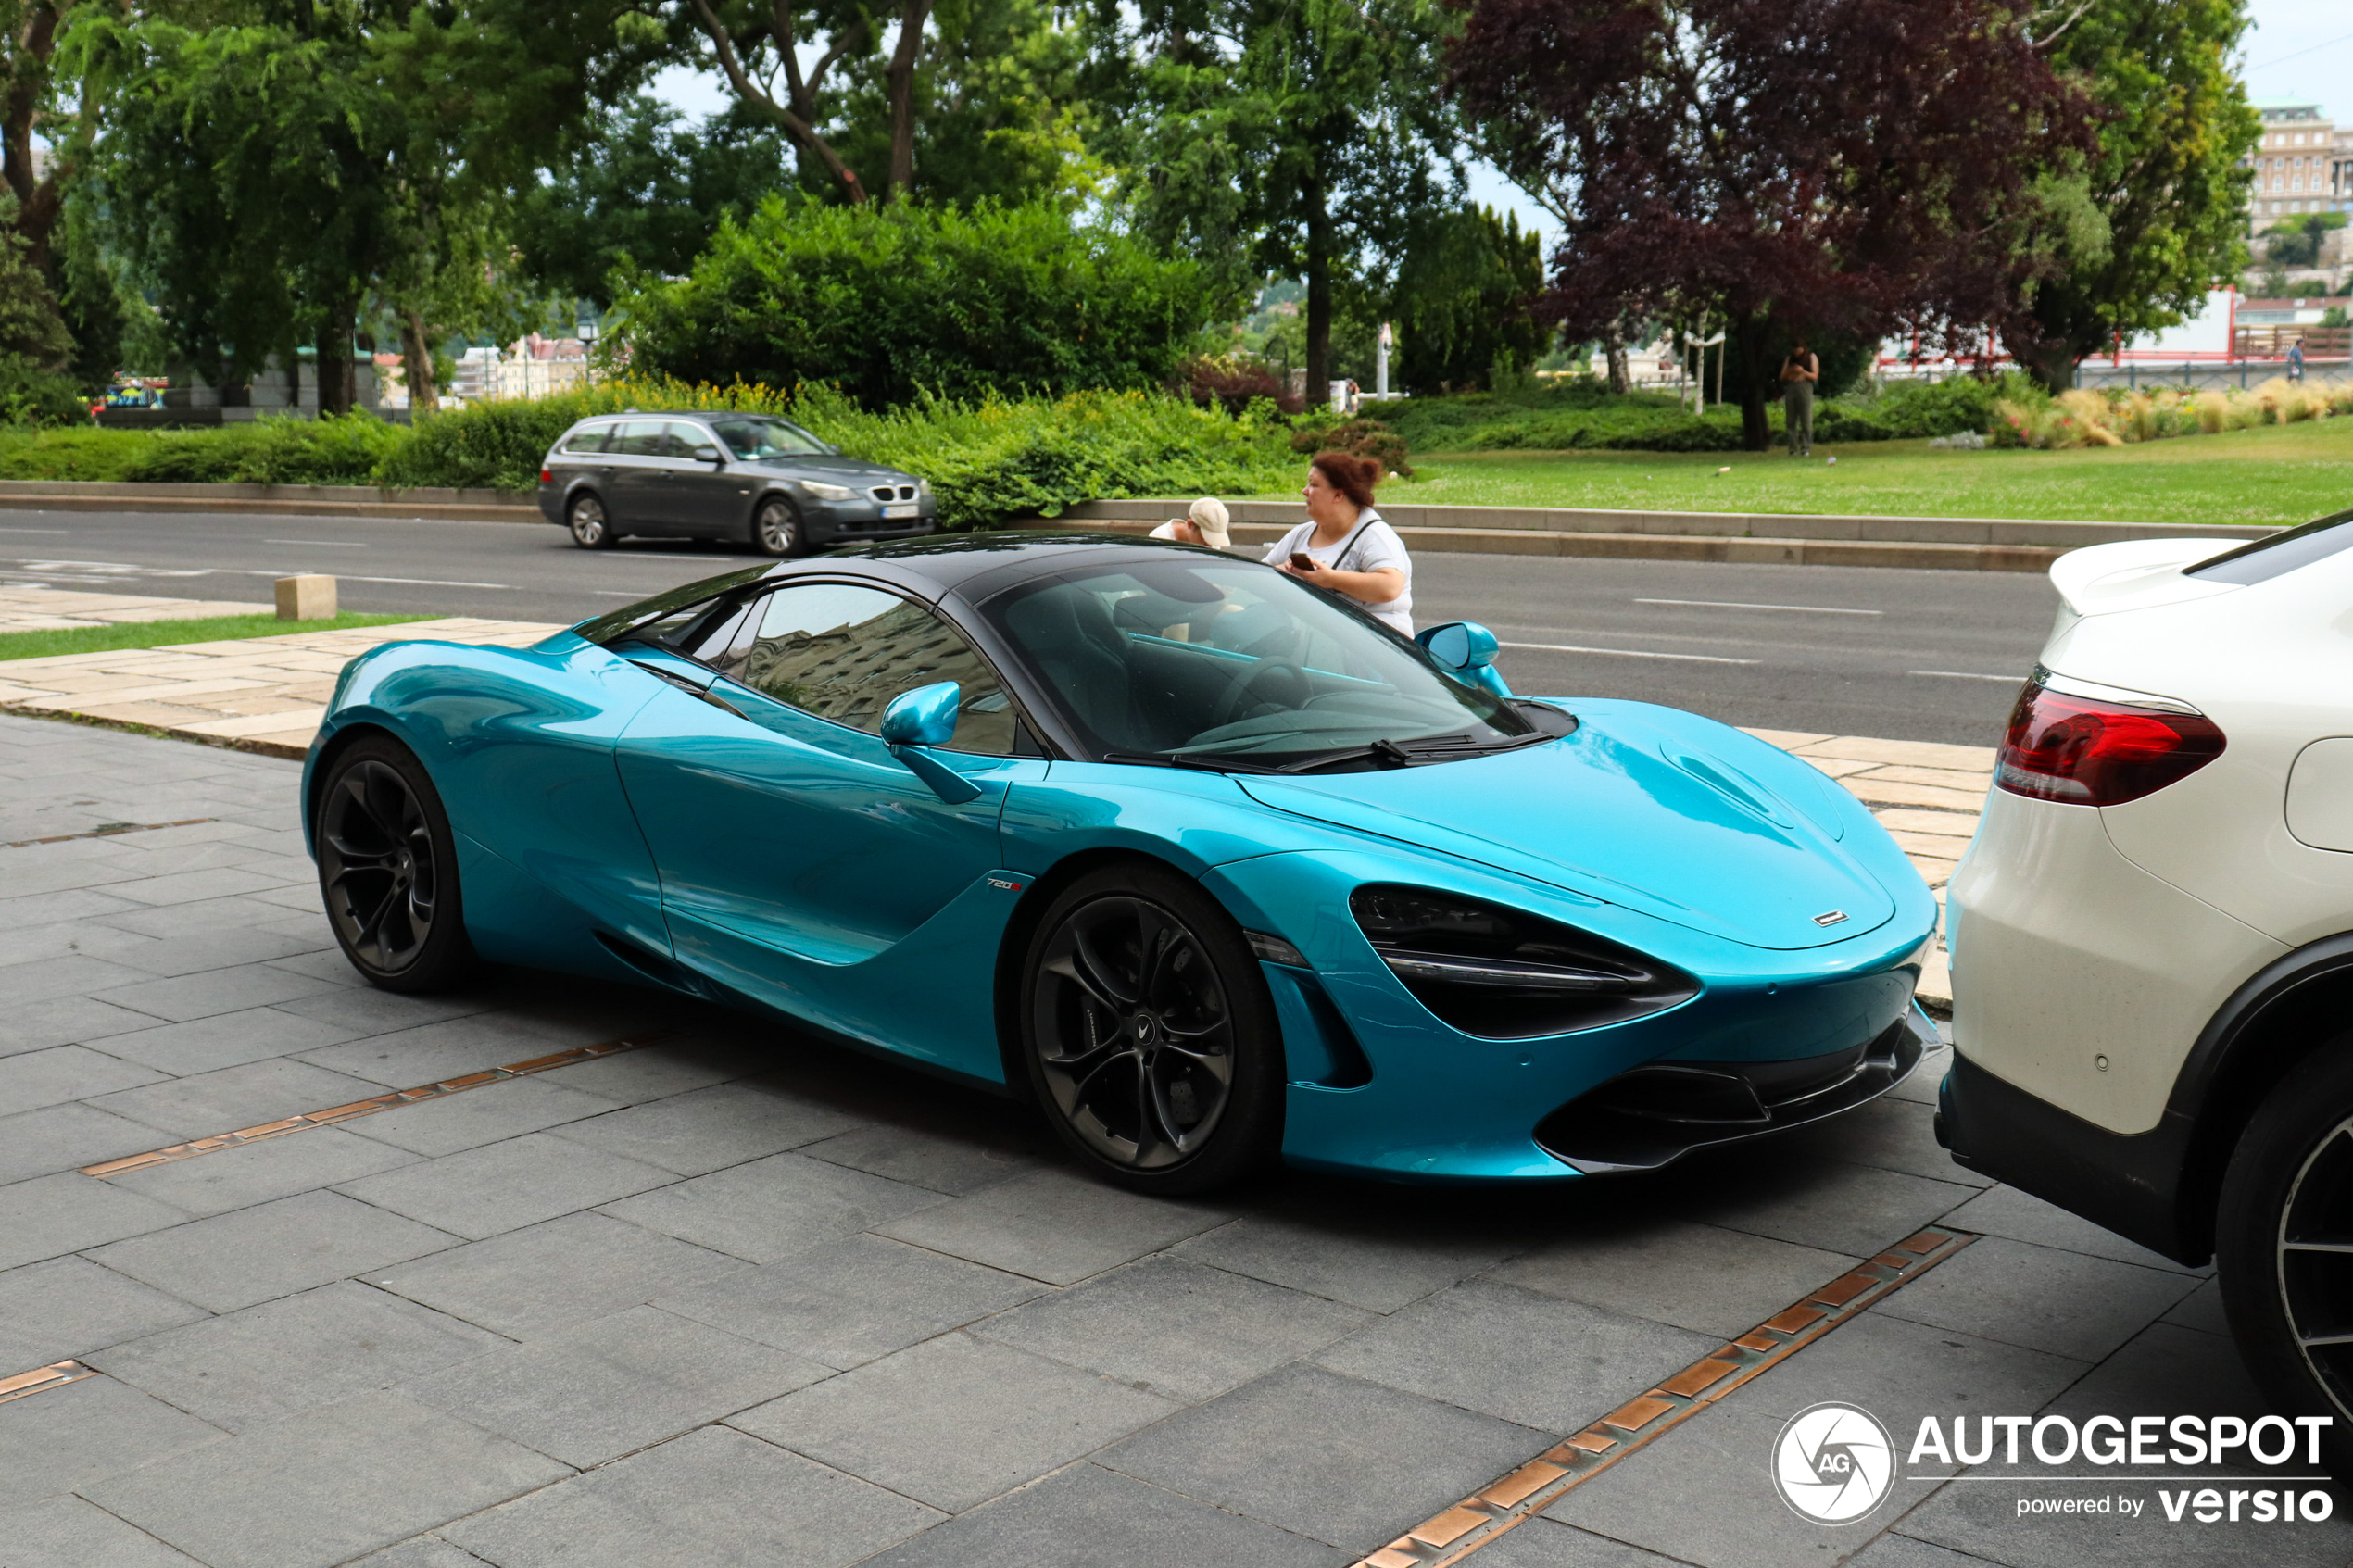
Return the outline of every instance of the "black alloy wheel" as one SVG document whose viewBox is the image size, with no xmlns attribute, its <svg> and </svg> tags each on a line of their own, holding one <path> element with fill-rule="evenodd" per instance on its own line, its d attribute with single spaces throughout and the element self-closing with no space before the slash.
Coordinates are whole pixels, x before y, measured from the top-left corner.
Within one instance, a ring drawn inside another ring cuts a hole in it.
<svg viewBox="0 0 2353 1568">
<path fill-rule="evenodd" d="M 610 548 L 617 542 L 600 499 L 592 494 L 584 493 L 573 497 L 567 508 L 567 524 L 573 542 L 581 547 L 590 549 Z"/>
<path fill-rule="evenodd" d="M 1141 862 L 1089 873 L 1063 891 L 1048 909 L 1030 948 L 1023 1009 L 1024 1050 L 1036 1097 L 1066 1142 L 1094 1168 L 1128 1187 L 1165 1195 L 1197 1192 L 1229 1183 L 1273 1160 L 1280 1144 L 1282 1044 L 1265 982 L 1232 919 L 1195 884 L 1166 868 Z"/>
<path fill-rule="evenodd" d="M 806 551 L 805 531 L 797 510 L 789 500 L 780 496 L 772 496 L 761 503 L 755 516 L 752 532 L 754 545 L 764 555 L 781 558 L 799 556 Z"/>
<path fill-rule="evenodd" d="M 336 755 L 320 795 L 315 836 L 319 877 L 330 923 L 347 960 L 371 985 L 409 993 L 439 988 L 464 975 L 474 959 L 463 929 L 454 842 L 437 793 L 412 753 L 386 736 L 370 734 Z"/>
<path fill-rule="evenodd" d="M 2216 1261 L 2227 1316 L 2247 1368 L 2275 1410 L 2285 1415 L 2330 1416 L 2322 1452 L 2340 1479 L 2353 1475 L 2353 1034 L 2326 1044 L 2291 1072 L 2262 1104 L 2239 1139 L 2223 1181 L 2217 1220 Z"/>
</svg>

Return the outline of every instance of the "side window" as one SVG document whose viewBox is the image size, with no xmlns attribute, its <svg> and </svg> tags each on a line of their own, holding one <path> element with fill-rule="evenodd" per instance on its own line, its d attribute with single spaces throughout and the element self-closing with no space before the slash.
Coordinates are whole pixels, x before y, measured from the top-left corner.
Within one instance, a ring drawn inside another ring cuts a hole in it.
<svg viewBox="0 0 2353 1568">
<path fill-rule="evenodd" d="M 660 420 L 639 420 L 627 421 L 619 426 L 609 449 L 612 454 L 648 457 L 662 456 L 666 444 L 666 423 Z"/>
<path fill-rule="evenodd" d="M 562 443 L 559 450 L 568 455 L 598 454 L 603 452 L 614 427 L 608 425 L 598 425 L 573 432 Z"/>
<path fill-rule="evenodd" d="M 905 691 L 943 681 L 956 681 L 961 687 L 959 721 L 950 748 L 982 755 L 1009 755 L 1013 751 L 1016 716 L 989 666 L 959 633 L 924 608 L 880 590 L 844 584 L 810 583 L 779 588 L 760 608 L 756 633 L 729 656 L 725 670 L 733 678 L 774 698 L 841 724 L 875 734 L 888 702 Z"/>
<path fill-rule="evenodd" d="M 712 434 L 698 425 L 678 421 L 667 423 L 668 445 L 663 455 L 675 458 L 690 458 L 698 446 L 716 445 Z"/>
</svg>

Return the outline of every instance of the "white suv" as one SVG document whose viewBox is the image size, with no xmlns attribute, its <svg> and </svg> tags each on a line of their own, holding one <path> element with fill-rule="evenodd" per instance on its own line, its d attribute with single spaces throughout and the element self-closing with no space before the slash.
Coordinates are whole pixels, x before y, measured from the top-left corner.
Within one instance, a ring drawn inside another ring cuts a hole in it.
<svg viewBox="0 0 2353 1568">
<path fill-rule="evenodd" d="M 2333 1432 L 2353 1431 L 2353 510 L 2256 542 L 2171 540 L 2111 544 L 2066 555 L 2051 570 L 2065 608 L 2013 715 L 1982 824 L 1947 895 L 1957 1056 L 1942 1097 L 1938 1134 L 1964 1165 L 2038 1195 L 2186 1264 L 2216 1259 L 2232 1326 L 2252 1373 L 2284 1411 L 2335 1416 Z M 2338 1467 L 2353 1466 L 2353 1444 L 2339 1442 Z"/>
</svg>

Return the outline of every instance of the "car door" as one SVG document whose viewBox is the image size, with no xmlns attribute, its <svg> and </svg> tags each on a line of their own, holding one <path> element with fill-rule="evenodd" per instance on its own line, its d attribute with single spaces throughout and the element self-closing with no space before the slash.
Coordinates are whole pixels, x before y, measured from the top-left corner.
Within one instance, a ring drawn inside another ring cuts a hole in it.
<svg viewBox="0 0 2353 1568">
<path fill-rule="evenodd" d="M 622 421 L 603 454 L 609 478 L 606 500 L 619 532 L 642 534 L 667 532 L 661 511 L 661 485 L 667 474 L 662 463 L 668 447 L 668 421 L 656 419 L 634 419 Z"/>
<path fill-rule="evenodd" d="M 673 420 L 669 428 L 673 456 L 665 482 L 664 508 L 672 531 L 695 537 L 744 539 L 750 494 L 744 476 L 730 471 L 724 460 L 726 450 L 710 430 L 698 423 Z M 698 457 L 698 452 L 715 452 L 723 461 Z"/>
<path fill-rule="evenodd" d="M 886 960 L 960 899 L 977 895 L 999 862 L 998 817 L 1010 783 L 1043 772 L 1043 762 L 1015 760 L 1017 716 L 993 671 L 963 636 L 924 606 L 877 587 L 842 583 L 797 583 L 776 589 L 742 619 L 732 647 L 709 659 L 716 668 L 704 695 L 673 688 L 649 702 L 621 736 L 619 770 L 661 873 L 664 911 L 679 959 L 730 987 L 802 1017 L 869 1037 L 886 1032 L 908 997 L 879 995 L 873 975 L 893 972 Z M 891 754 L 876 734 L 885 706 L 899 693 L 946 679 L 963 688 L 960 725 L 940 759 L 982 786 L 977 798 L 949 804 Z M 896 977 L 887 988 L 909 994 L 937 974 Z"/>
</svg>

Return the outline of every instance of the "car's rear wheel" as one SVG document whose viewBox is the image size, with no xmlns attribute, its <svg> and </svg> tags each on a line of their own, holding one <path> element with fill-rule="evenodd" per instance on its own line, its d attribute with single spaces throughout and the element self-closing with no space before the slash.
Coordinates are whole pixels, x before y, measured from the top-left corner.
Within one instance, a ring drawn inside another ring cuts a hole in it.
<svg viewBox="0 0 2353 1568">
<path fill-rule="evenodd" d="M 583 494 L 573 497 L 568 507 L 566 515 L 568 529 L 575 545 L 587 549 L 611 548 L 616 539 L 600 499 L 592 494 Z"/>
<path fill-rule="evenodd" d="M 335 755 L 319 798 L 315 834 L 319 877 L 331 926 L 348 961 L 372 985 L 397 992 L 429 991 L 448 985 L 472 969 L 475 959 L 463 927 L 454 842 L 445 810 L 427 773 L 411 752 L 387 735 L 368 735 Z"/>
<path fill-rule="evenodd" d="M 2333 1040 L 2288 1074 L 2259 1109 L 2238 1142 L 2223 1182 L 2217 1220 L 2216 1254 L 2223 1299 L 2235 1339 L 2255 1380 L 2281 1414 L 2331 1417 L 2322 1449 L 2338 1475 L 2353 1474 L 2353 1034 Z"/>
<path fill-rule="evenodd" d="M 791 501 L 781 497 L 771 497 L 761 503 L 753 522 L 753 540 L 757 548 L 765 555 L 781 558 L 798 556 L 807 552 L 806 536 L 802 522 Z"/>
<path fill-rule="evenodd" d="M 1200 1192 L 1230 1183 L 1271 1162 L 1279 1148 L 1282 1111 L 1281 1037 L 1265 981 L 1233 920 L 1198 884 L 1168 869 L 1139 863 L 1090 872 L 1063 890 L 1045 911 L 1027 956 L 1022 1008 L 1023 1049 L 1035 1096 L 1067 1144 L 1098 1172 L 1136 1190 L 1167 1195 Z"/>
</svg>

